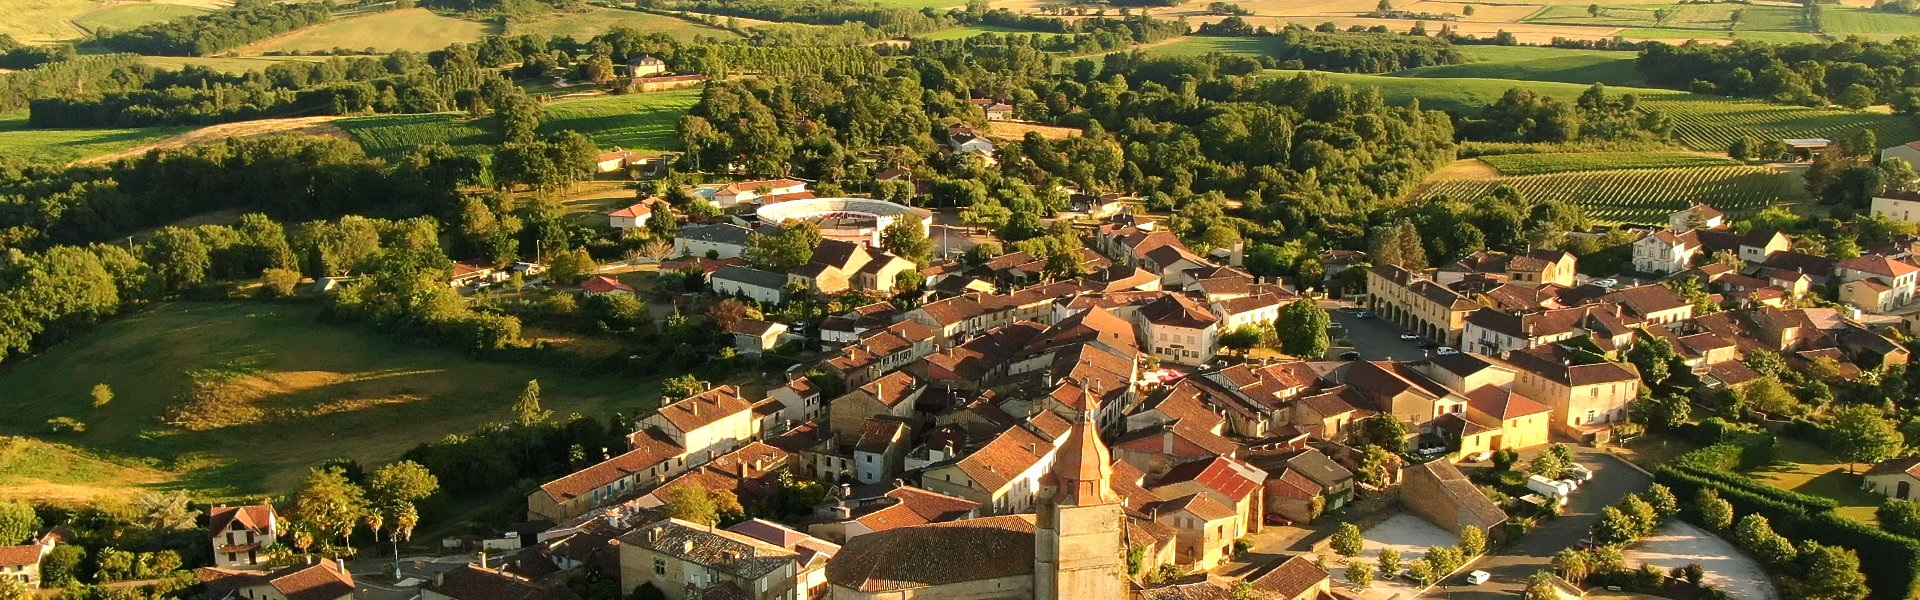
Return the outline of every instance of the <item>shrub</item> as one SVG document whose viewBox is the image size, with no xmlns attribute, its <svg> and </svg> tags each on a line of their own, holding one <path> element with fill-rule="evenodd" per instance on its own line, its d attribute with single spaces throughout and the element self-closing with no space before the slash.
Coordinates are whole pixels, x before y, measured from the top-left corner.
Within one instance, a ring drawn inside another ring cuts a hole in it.
<svg viewBox="0 0 1920 600">
<path fill-rule="evenodd" d="M 81 421 L 68 417 L 56 417 L 50 419 L 46 422 L 48 430 L 52 433 L 57 434 L 74 434 L 83 433 L 86 429 L 86 425 Z"/>
</svg>

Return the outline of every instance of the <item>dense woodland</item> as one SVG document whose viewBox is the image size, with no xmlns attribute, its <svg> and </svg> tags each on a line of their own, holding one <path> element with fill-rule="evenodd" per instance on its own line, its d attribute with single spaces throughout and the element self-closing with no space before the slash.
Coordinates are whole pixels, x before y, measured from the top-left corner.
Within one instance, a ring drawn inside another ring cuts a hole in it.
<svg viewBox="0 0 1920 600">
<path fill-rule="evenodd" d="M 332 1 L 277 4 L 266 0 L 241 0 L 232 7 L 210 13 L 146 25 L 121 32 L 97 31 L 98 42 L 113 50 L 150 55 L 183 56 L 201 56 L 234 48 L 282 33 L 324 22 L 329 19 L 334 6 Z"/>
<path fill-rule="evenodd" d="M 1758 98 L 1784 103 L 1808 105 L 1838 105 L 1856 109 L 1889 102 L 1900 113 L 1920 113 L 1920 50 L 1920 46 L 1909 40 L 1879 42 L 1850 38 L 1842 41 L 1783 44 L 1765 44 L 1743 41 L 1723 46 L 1692 44 L 1677 46 L 1654 42 L 1645 44 L 1636 66 L 1655 85 L 1677 89 Z"/>
</svg>

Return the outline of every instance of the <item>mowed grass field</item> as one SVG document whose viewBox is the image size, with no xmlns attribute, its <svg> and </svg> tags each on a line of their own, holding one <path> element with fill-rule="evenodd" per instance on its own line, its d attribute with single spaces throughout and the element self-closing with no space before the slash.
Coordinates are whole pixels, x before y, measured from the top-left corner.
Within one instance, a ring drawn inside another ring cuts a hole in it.
<svg viewBox="0 0 1920 600">
<path fill-rule="evenodd" d="M 1707 151 L 1723 151 L 1735 140 L 1747 135 L 1761 139 L 1819 137 L 1835 138 L 1864 129 L 1873 129 L 1881 140 L 1920 140 L 1920 127 L 1910 118 L 1884 114 L 1780 105 L 1745 99 L 1695 94 L 1661 89 L 1608 86 L 1609 95 L 1633 93 L 1640 97 L 1640 107 L 1664 112 L 1673 122 L 1678 140 L 1690 148 Z M 1324 76 L 1334 83 L 1379 87 L 1388 103 L 1402 105 L 1418 100 L 1423 108 L 1445 110 L 1474 117 L 1512 88 L 1522 87 L 1572 103 L 1589 85 L 1556 82 L 1501 79 L 1423 78 L 1302 71 L 1269 70 L 1271 76 L 1290 77 L 1302 72 Z"/>
<path fill-rule="evenodd" d="M 19 158 L 32 163 L 63 164 L 92 156 L 117 152 L 177 135 L 193 128 L 190 127 L 160 127 L 129 129 L 64 129 L 48 130 L 27 128 L 28 114 L 24 111 L 0 115 L 0 156 Z"/>
<path fill-rule="evenodd" d="M 296 31 L 248 46 L 243 53 L 330 51 L 339 48 L 380 52 L 402 49 L 423 52 L 442 49 L 454 42 L 474 42 L 488 34 L 500 33 L 497 26 L 439 15 L 423 8 L 409 8 L 336 19 L 327 23 Z"/>
<path fill-rule="evenodd" d="M 985 33 L 1034 33 L 1030 31 L 989 25 L 979 25 L 950 28 L 932 32 L 912 35 L 914 39 L 937 40 L 945 40 L 970 38 Z"/>
<path fill-rule="evenodd" d="M 83 34 L 66 22 L 102 6 L 93 0 L 0 0 L 0 33 L 14 36 L 20 42 L 41 43 L 77 38 Z"/>
<path fill-rule="evenodd" d="M 1185 57 L 1200 56 L 1215 52 L 1230 54 L 1265 55 L 1273 54 L 1279 50 L 1278 40 L 1270 37 L 1232 37 L 1198 36 L 1189 35 L 1178 38 L 1172 41 L 1151 46 L 1145 49 L 1148 54 L 1159 56 Z"/>
<path fill-rule="evenodd" d="M 1469 62 L 1462 64 L 1415 68 L 1388 74 L 1394 77 L 1425 78 L 1486 78 L 1556 82 L 1580 84 L 1603 83 L 1609 85 L 1634 85 L 1642 80 L 1635 68 L 1636 52 L 1567 49 L 1546 47 L 1461 45 L 1455 47 Z"/>
<path fill-rule="evenodd" d="M 26 437 L 0 436 L 0 498 L 60 501 L 86 501 L 105 496 L 131 495 L 173 479 L 172 473 L 126 460 L 108 457 L 69 446 Z"/>
<path fill-rule="evenodd" d="M 1579 171 L 1694 167 L 1738 165 L 1737 161 L 1725 157 L 1685 152 L 1583 152 L 1573 153 L 1513 154 L 1484 156 L 1480 159 L 1506 175 L 1532 175 Z"/>
<path fill-rule="evenodd" d="M 540 129 L 545 133 L 573 130 L 584 134 L 602 147 L 644 151 L 665 151 L 679 148 L 676 130 L 677 122 L 699 99 L 702 90 L 689 89 L 664 92 L 608 96 L 551 103 L 545 106 L 546 116 Z M 454 112 L 419 115 L 389 115 L 344 119 L 333 122 L 357 139 L 371 156 L 398 157 L 416 146 L 437 142 L 468 147 L 477 152 L 486 151 L 496 142 L 491 118 L 469 119 Z"/>
<path fill-rule="evenodd" d="M 204 14 L 210 11 L 205 8 L 171 4 L 145 3 L 116 4 L 73 19 L 73 23 L 91 32 L 97 32 L 103 27 L 115 31 L 122 31 L 148 24 L 169 21 L 174 19 Z"/>
<path fill-rule="evenodd" d="M 1840 516 L 1871 525 L 1877 524 L 1876 509 L 1885 498 L 1860 488 L 1860 475 L 1847 473 L 1848 466 L 1843 459 L 1824 449 L 1802 440 L 1781 438 L 1774 450 L 1776 462 L 1747 473 L 1765 484 L 1810 495 L 1831 498 L 1841 505 L 1835 510 Z M 1871 465 L 1855 465 L 1856 471 Z"/>
<path fill-rule="evenodd" d="M 506 27 L 509 35 L 536 35 L 542 37 L 561 36 L 584 40 L 604 33 L 617 26 L 629 27 L 645 33 L 662 33 L 684 42 L 691 42 L 697 36 L 728 39 L 739 38 L 737 34 L 727 30 L 677 18 L 632 10 L 594 8 L 589 10 L 542 15 L 524 19 L 512 19 Z"/>
<path fill-rule="evenodd" d="M 1603 223 L 1651 224 L 1664 222 L 1667 214 L 1698 203 L 1707 203 L 1735 215 L 1744 215 L 1777 203 L 1803 201 L 1807 197 L 1800 177 L 1795 171 L 1764 166 L 1720 166 L 1687 168 L 1632 169 L 1554 173 L 1537 175 L 1429 180 L 1416 196 L 1425 200 L 1444 195 L 1456 199 L 1479 198 L 1501 185 L 1511 186 L 1528 198 L 1538 200 L 1552 199 L 1580 204 L 1594 220 Z"/>
<path fill-rule="evenodd" d="M 1890 41 L 1899 37 L 1920 35 L 1920 15 L 1892 13 L 1867 9 L 1829 6 L 1824 8 L 1821 17 L 1823 32 L 1837 39 L 1852 35 L 1880 41 Z"/>
<path fill-rule="evenodd" d="M 253 71 L 261 71 L 274 64 L 284 62 L 323 62 L 333 57 L 323 56 L 255 56 L 233 57 L 193 57 L 143 56 L 142 62 L 163 69 L 175 70 L 190 66 L 201 66 L 220 72 L 238 74 Z"/>
<path fill-rule="evenodd" d="M 86 462 L 95 475 L 65 476 L 49 472 L 0 474 L 0 495 L 8 485 L 47 485 L 37 479 L 72 487 L 117 488 L 155 483 L 194 490 L 210 500 L 290 490 L 315 463 L 341 456 L 370 464 L 391 460 L 417 444 L 513 418 L 510 408 L 528 379 L 540 379 L 543 407 L 563 416 L 574 412 L 602 417 L 619 410 L 631 414 L 654 405 L 658 390 L 643 382 L 587 376 L 543 367 L 475 361 L 456 351 L 405 346 L 359 328 L 325 325 L 314 320 L 317 309 L 306 305 L 232 302 L 166 304 L 114 321 L 37 356 L 0 369 L 0 400 L 10 409 L 0 413 L 0 434 L 43 437 L 122 464 L 145 464 L 125 472 Z M 228 399 L 262 410 L 258 421 L 203 431 L 189 431 L 163 424 L 166 408 L 193 385 L 189 371 L 230 368 L 239 363 L 248 369 L 230 383 Z M 87 422 L 88 431 L 77 435 L 43 435 L 46 419 L 63 415 Z M 106 407 L 92 408 L 88 390 L 98 382 L 111 385 L 116 397 Z"/>
</svg>

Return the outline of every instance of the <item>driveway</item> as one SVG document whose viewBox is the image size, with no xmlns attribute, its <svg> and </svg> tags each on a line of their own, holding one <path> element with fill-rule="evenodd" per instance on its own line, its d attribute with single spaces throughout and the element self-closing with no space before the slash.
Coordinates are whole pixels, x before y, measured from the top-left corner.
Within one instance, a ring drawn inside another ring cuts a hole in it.
<svg viewBox="0 0 1920 600">
<path fill-rule="evenodd" d="M 1335 342 L 1341 337 L 1349 338 L 1362 359 L 1369 360 L 1413 360 L 1427 357 L 1427 351 L 1420 349 L 1418 343 L 1402 340 L 1397 337 L 1406 332 L 1379 318 L 1361 319 L 1355 316 L 1359 311 L 1347 303 L 1323 300 L 1319 304 L 1329 312 L 1334 323 L 1345 328 L 1344 334 L 1334 336 Z"/>
<path fill-rule="evenodd" d="M 1469 587 L 1462 586 L 1464 574 L 1451 578 L 1433 592 L 1450 600 L 1510 600 L 1522 594 L 1527 580 L 1536 572 L 1549 569 L 1552 556 L 1586 538 L 1600 510 L 1617 502 L 1628 494 L 1642 492 L 1651 486 L 1652 478 L 1627 465 L 1623 460 L 1592 448 L 1570 446 L 1578 463 L 1594 471 L 1594 478 L 1573 494 L 1562 515 L 1521 538 L 1518 542 L 1500 549 L 1475 564 L 1472 569 L 1487 571 L 1493 576 L 1488 583 Z"/>
<path fill-rule="evenodd" d="M 1687 523 L 1675 521 L 1665 525 L 1655 535 L 1643 539 L 1627 548 L 1624 554 L 1629 564 L 1650 563 L 1666 571 L 1692 563 L 1700 564 L 1706 571 L 1705 583 L 1723 589 L 1732 600 L 1777 600 L 1779 595 L 1770 578 L 1759 563 L 1741 552 L 1729 542 Z"/>
</svg>

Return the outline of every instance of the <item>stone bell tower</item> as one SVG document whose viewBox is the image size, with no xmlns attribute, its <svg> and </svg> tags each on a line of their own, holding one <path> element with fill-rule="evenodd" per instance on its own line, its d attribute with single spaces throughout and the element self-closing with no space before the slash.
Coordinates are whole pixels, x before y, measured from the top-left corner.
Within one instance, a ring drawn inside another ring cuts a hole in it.
<svg viewBox="0 0 1920 600">
<path fill-rule="evenodd" d="M 1123 600 L 1127 593 L 1125 574 L 1125 516 L 1120 499 L 1109 486 L 1112 474 L 1110 452 L 1100 440 L 1094 421 L 1099 401 L 1083 390 L 1084 409 L 1063 441 L 1045 481 L 1036 515 L 1034 589 L 1035 600 Z"/>
</svg>

